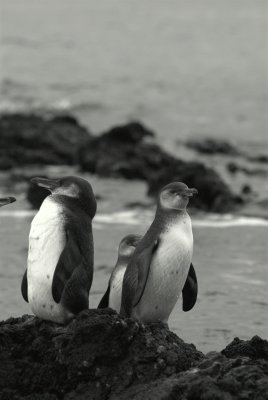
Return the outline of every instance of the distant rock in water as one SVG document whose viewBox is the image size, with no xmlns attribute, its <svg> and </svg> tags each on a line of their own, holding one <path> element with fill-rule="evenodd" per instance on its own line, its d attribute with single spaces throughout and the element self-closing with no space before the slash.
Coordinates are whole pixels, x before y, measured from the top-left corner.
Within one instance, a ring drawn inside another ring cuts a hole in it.
<svg viewBox="0 0 268 400">
<path fill-rule="evenodd" d="M 161 150 L 157 145 L 145 142 L 147 138 L 152 138 L 154 134 L 138 122 L 131 122 L 131 123 L 113 128 L 107 132 L 99 136 L 89 139 L 87 144 L 80 149 L 79 156 L 80 163 L 82 170 L 106 177 L 122 177 L 128 179 L 138 179 L 147 180 L 150 174 L 161 162 L 164 168 L 168 164 L 170 157 Z"/>
<path fill-rule="evenodd" d="M 199 190 L 199 194 L 194 200 L 193 204 L 200 209 L 217 212 L 223 212 L 233 210 L 237 204 L 241 204 L 241 199 L 233 195 L 231 191 L 218 174 L 214 170 L 207 168 L 204 164 L 181 161 L 166 152 L 159 146 L 146 140 L 149 137 L 154 137 L 153 133 L 138 123 L 129 123 L 129 124 L 114 128 L 107 132 L 97 137 L 89 139 L 87 144 L 80 149 L 79 159 L 83 170 L 105 177 L 119 177 L 129 179 L 138 179 L 145 180 L 149 186 L 149 195 L 156 196 L 161 187 L 172 181 L 182 181 L 190 186 L 194 186 Z"/>
<path fill-rule="evenodd" d="M 142 325 L 133 319 L 124 319 L 110 309 L 102 310 L 85 310 L 66 326 L 61 326 L 32 317 L 12 318 L 0 324 L 1 363 L 0 368 L 0 399 L 57 399 L 134 400 L 152 399 L 157 400 L 188 399 L 253 399 L 263 400 L 268 398 L 268 381 L 267 342 L 257 337 L 247 342 L 236 339 L 221 353 L 212 352 L 205 356 L 191 344 L 187 344 L 161 324 Z"/>
<path fill-rule="evenodd" d="M 88 140 L 90 133 L 78 123 L 74 117 L 67 115 L 46 118 L 38 115 L 30 114 L 8 114 L 0 116 L 0 169 L 4 170 L 16 166 L 36 164 L 52 164 L 56 165 L 65 164 L 73 164 L 77 163 L 77 153 L 78 147 Z"/>
<path fill-rule="evenodd" d="M 189 148 L 196 150 L 197 152 L 206 154 L 211 155 L 215 154 L 234 155 L 238 155 L 240 154 L 239 150 L 232 145 L 232 144 L 227 141 L 219 139 L 209 138 L 201 138 L 199 139 L 191 139 L 186 142 L 186 146 Z"/>
<path fill-rule="evenodd" d="M 243 203 L 242 197 L 233 194 L 227 185 L 216 172 L 212 169 L 199 162 L 188 162 L 176 161 L 168 168 L 161 170 L 153 175 L 151 180 L 149 180 L 149 187 L 148 194 L 151 196 L 156 196 L 160 189 L 165 185 L 172 181 L 181 181 L 185 183 L 190 187 L 198 188 L 198 195 L 193 197 L 191 200 L 191 205 L 202 210 L 213 212 L 227 212 L 235 209 L 235 208 Z"/>
<path fill-rule="evenodd" d="M 228 171 L 232 174 L 236 174 L 236 173 L 240 172 L 246 175 L 253 176 L 267 176 L 268 174 L 268 170 L 259 168 L 255 169 L 245 167 L 238 164 L 234 162 L 228 162 L 226 166 Z"/>
<path fill-rule="evenodd" d="M 263 155 L 252 156 L 248 156 L 247 158 L 249 161 L 261 163 L 267 164 L 268 162 L 268 155 L 267 155 L 261 154 Z"/>
</svg>

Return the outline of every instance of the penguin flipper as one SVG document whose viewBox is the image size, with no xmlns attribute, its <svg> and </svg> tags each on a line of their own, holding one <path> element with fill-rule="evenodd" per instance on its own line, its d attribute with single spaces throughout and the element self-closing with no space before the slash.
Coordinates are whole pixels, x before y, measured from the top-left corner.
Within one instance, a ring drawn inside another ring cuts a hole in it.
<svg viewBox="0 0 268 400">
<path fill-rule="evenodd" d="M 183 311 L 187 312 L 191 310 L 194 306 L 197 300 L 198 286 L 196 274 L 192 263 L 191 263 L 186 281 L 182 291 L 183 305 Z"/>
<path fill-rule="evenodd" d="M 54 273 L 52 285 L 52 295 L 55 302 L 58 303 L 60 302 L 65 286 L 70 278 L 74 270 L 81 264 L 82 260 L 82 255 L 79 247 L 76 240 L 75 235 L 71 230 L 67 230 L 66 235 L 67 237 L 65 246 L 60 256 L 56 267 Z"/>
<path fill-rule="evenodd" d="M 89 278 L 85 268 L 80 264 L 73 272 L 64 289 L 61 300 L 62 305 L 66 308 L 72 313 L 76 314 L 85 309 L 88 309 L 89 303 L 89 292 L 91 285 L 91 280 L 89 283 Z"/>
<path fill-rule="evenodd" d="M 124 277 L 122 291 L 122 300 L 120 314 L 130 317 L 131 316 L 132 308 L 136 306 L 139 302 L 141 298 L 144 291 L 149 273 L 152 257 L 156 248 L 159 244 L 159 240 L 155 240 L 150 246 L 144 249 L 135 257 L 131 260 L 127 267 Z"/>
<path fill-rule="evenodd" d="M 99 304 L 97 308 L 100 309 L 109 307 L 109 303 L 110 289 L 110 282 L 109 280 L 108 287 Z"/>
<path fill-rule="evenodd" d="M 27 272 L 27 268 L 23 276 L 21 286 L 21 291 L 23 298 L 27 303 L 28 301 L 28 289 Z"/>
</svg>

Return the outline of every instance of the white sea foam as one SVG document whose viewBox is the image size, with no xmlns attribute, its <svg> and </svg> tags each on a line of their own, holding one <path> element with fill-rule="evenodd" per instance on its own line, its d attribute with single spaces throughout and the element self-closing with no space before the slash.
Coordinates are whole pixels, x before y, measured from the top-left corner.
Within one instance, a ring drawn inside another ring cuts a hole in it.
<svg viewBox="0 0 268 400">
<path fill-rule="evenodd" d="M 260 218 L 253 217 L 239 216 L 239 217 L 228 214 L 228 215 L 209 214 L 202 217 L 192 217 L 192 222 L 194 227 L 203 228 L 223 228 L 245 226 L 268 226 L 268 220 Z M 103 225 L 115 224 L 124 225 L 138 225 L 149 224 L 152 220 L 155 214 L 147 210 L 143 212 L 135 210 L 131 210 L 129 211 L 122 211 L 110 213 L 97 214 L 94 219 L 94 223 L 99 227 Z M 12 210 L 2 209 L 0 212 L 0 217 L 25 218 L 32 217 L 36 214 L 36 210 Z"/>
</svg>

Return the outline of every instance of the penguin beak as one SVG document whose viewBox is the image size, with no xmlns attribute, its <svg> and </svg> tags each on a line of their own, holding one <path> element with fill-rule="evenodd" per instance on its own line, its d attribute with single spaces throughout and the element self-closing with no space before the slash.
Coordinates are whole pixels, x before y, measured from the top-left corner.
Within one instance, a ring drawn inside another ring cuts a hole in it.
<svg viewBox="0 0 268 400">
<path fill-rule="evenodd" d="M 183 191 L 183 195 L 188 196 L 186 197 L 191 197 L 196 194 L 198 194 L 198 190 L 194 188 L 188 188 Z"/>
<path fill-rule="evenodd" d="M 58 179 L 50 179 L 44 178 L 36 177 L 31 179 L 31 182 L 41 187 L 43 187 L 47 189 L 52 192 L 54 190 L 60 186 L 60 180 Z"/>
<path fill-rule="evenodd" d="M 13 197 L 8 197 L 4 198 L 0 198 L 0 207 L 1 207 L 8 204 L 15 202 L 17 200 Z"/>
</svg>

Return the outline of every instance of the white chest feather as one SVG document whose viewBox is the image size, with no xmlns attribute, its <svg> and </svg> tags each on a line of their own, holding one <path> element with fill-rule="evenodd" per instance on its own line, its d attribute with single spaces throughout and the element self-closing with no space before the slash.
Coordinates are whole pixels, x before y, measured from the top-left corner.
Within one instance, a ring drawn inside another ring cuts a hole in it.
<svg viewBox="0 0 268 400">
<path fill-rule="evenodd" d="M 174 225 L 166 232 L 161 235 L 159 246 L 153 256 L 145 289 L 142 297 L 138 305 L 134 310 L 134 315 L 144 322 L 157 321 L 167 322 L 168 318 L 178 299 L 184 286 L 188 273 L 192 258 L 193 250 L 193 238 L 190 218 L 187 218 L 186 220 Z"/>
<path fill-rule="evenodd" d="M 117 267 L 113 274 L 112 275 L 110 285 L 109 306 L 110 307 L 115 310 L 119 313 L 120 311 L 121 306 L 122 290 L 123 280 L 126 268 L 127 265 L 123 265 L 118 267 Z"/>
<path fill-rule="evenodd" d="M 27 268 L 28 290 L 28 297 L 30 305 L 34 314 L 44 319 L 54 320 L 60 322 L 65 319 L 61 305 L 54 302 L 52 295 L 52 282 L 55 269 L 66 242 L 62 209 L 59 204 L 55 202 L 49 196 L 43 203 L 39 211 L 34 218 L 31 225 L 29 240 L 28 264 Z"/>
</svg>

